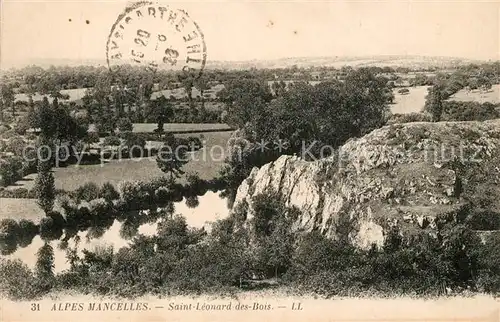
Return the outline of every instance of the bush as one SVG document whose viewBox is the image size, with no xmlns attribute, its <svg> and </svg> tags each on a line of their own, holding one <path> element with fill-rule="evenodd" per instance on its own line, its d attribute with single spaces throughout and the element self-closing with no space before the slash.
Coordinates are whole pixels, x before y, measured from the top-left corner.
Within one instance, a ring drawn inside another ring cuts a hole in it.
<svg viewBox="0 0 500 322">
<path fill-rule="evenodd" d="M 128 118 L 120 118 L 117 123 L 118 130 L 121 132 L 133 131 L 133 125 L 130 119 Z"/>
<path fill-rule="evenodd" d="M 87 182 L 81 186 L 76 189 L 73 193 L 73 195 L 77 202 L 83 201 L 90 201 L 99 198 L 100 189 L 99 188 L 95 183 L 91 182 Z"/>
<path fill-rule="evenodd" d="M 148 152 L 144 151 L 146 143 L 146 141 L 143 137 L 139 136 L 134 133 L 130 132 L 126 132 L 121 135 L 122 139 L 124 139 L 124 145 L 127 150 L 128 148 L 128 153 L 125 153 L 125 156 L 132 157 L 143 157 L 148 156 Z"/>
<path fill-rule="evenodd" d="M 500 214 L 495 212 L 479 209 L 473 211 L 467 219 L 467 225 L 470 229 L 477 230 L 500 230 Z"/>
<path fill-rule="evenodd" d="M 406 114 L 395 114 L 391 115 L 391 116 L 387 122 L 387 124 L 399 124 L 403 123 L 420 122 L 429 122 L 431 121 L 431 117 L 429 114 L 425 113 L 410 113 Z"/>
<path fill-rule="evenodd" d="M 32 221 L 30 220 L 25 219 L 21 219 L 19 222 L 19 233 L 20 235 L 18 239 L 18 243 L 20 247 L 25 247 L 31 244 L 32 241 L 34 237 L 38 234 L 39 230 L 38 226 Z"/>
<path fill-rule="evenodd" d="M 0 259 L 0 293 L 5 295 L 12 300 L 30 300 L 36 298 L 39 293 L 35 285 L 35 279 L 31 270 L 27 266 L 18 259 L 14 260 L 4 259 Z"/>
<path fill-rule="evenodd" d="M 402 95 L 410 94 L 409 93 L 409 89 L 407 88 L 402 88 L 398 90 L 398 93 Z"/>
<path fill-rule="evenodd" d="M 115 136 L 108 136 L 104 138 L 103 145 L 108 146 L 117 146 L 121 145 L 121 141 L 119 137 Z"/>
<path fill-rule="evenodd" d="M 120 195 L 111 183 L 107 182 L 108 183 L 104 183 L 100 190 L 99 189 L 98 197 L 104 199 L 109 202 L 120 198 Z"/>
<path fill-rule="evenodd" d="M 0 160 L 0 186 L 6 186 L 10 185 L 14 183 L 22 178 L 22 172 L 23 165 L 20 158 L 14 157 L 6 159 Z"/>
<path fill-rule="evenodd" d="M 96 132 L 88 132 L 85 138 L 84 137 L 84 142 L 90 144 L 94 143 L 98 143 L 100 141 L 99 134 Z"/>
<path fill-rule="evenodd" d="M 9 198 L 28 199 L 35 199 L 36 197 L 36 192 L 33 190 L 28 190 L 25 188 L 14 188 L 16 189 L 8 190 L 1 190 L 0 193 L 0 198 Z"/>
<path fill-rule="evenodd" d="M 200 149 L 204 146 L 203 145 L 199 137 L 195 137 L 191 136 L 187 138 L 188 144 L 192 151 L 195 151 Z"/>
<path fill-rule="evenodd" d="M 3 255 L 8 255 L 14 252 L 17 248 L 18 243 L 18 239 L 21 233 L 19 225 L 15 220 L 11 219 L 2 219 L 0 222 L 0 253 Z"/>
<path fill-rule="evenodd" d="M 480 291 L 496 294 L 500 291 L 500 235 L 496 234 L 491 234 L 486 240 L 484 244 L 480 249 L 479 257 L 480 265 L 478 280 L 477 284 Z"/>
</svg>

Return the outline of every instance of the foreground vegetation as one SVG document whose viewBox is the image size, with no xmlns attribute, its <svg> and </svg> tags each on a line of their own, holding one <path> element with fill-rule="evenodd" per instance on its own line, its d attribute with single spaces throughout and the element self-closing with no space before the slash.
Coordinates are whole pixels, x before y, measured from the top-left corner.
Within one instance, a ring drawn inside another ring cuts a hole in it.
<svg viewBox="0 0 500 322">
<path fill-rule="evenodd" d="M 291 230 L 291 223 L 300 214 L 297 210 L 285 207 L 272 192 L 254 196 L 254 218 L 246 221 L 247 209 L 235 209 L 229 218 L 217 221 L 210 232 L 189 228 L 182 216 L 174 216 L 168 210 L 160 220 L 156 234 L 152 236 L 135 235 L 130 245 L 116 251 L 111 247 L 103 247 L 92 250 L 84 250 L 82 258 L 77 255 L 78 244 L 65 250 L 71 268 L 58 274 L 53 273 L 54 251 L 48 236 L 43 236 L 47 243 L 39 249 L 35 271 L 30 270 L 21 261 L 1 259 L 0 264 L 0 290 L 13 299 L 32 299 L 50 292 L 73 290 L 85 294 L 133 297 L 148 294 L 164 295 L 203 293 L 229 294 L 236 291 L 277 286 L 289 288 L 301 292 L 310 292 L 325 296 L 349 296 L 369 293 L 380 294 L 436 295 L 475 291 L 494 293 L 500 291 L 499 237 L 492 235 L 483 245 L 469 227 L 467 221 L 450 223 L 440 228 L 435 236 L 423 231 L 410 237 L 402 237 L 397 230 L 390 232 L 382 248 L 360 249 L 352 246 L 344 234 L 337 240 L 327 239 L 318 232 L 301 233 Z M 252 280 L 257 277 L 264 280 L 258 283 Z"/>
</svg>

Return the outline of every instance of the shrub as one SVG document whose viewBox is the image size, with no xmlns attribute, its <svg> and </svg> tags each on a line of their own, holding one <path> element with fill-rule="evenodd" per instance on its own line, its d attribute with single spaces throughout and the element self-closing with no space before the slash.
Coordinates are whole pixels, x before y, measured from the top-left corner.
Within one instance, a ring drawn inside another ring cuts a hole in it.
<svg viewBox="0 0 500 322">
<path fill-rule="evenodd" d="M 12 253 L 17 249 L 18 239 L 21 233 L 20 228 L 18 224 L 15 220 L 11 219 L 2 219 L 0 222 L 0 253 L 3 255 L 8 255 Z"/>
<path fill-rule="evenodd" d="M 81 186 L 76 189 L 73 193 L 74 196 L 77 202 L 79 202 L 83 200 L 86 201 L 90 201 L 94 199 L 99 198 L 100 189 L 99 188 L 95 183 L 91 182 L 87 182 Z"/>
<path fill-rule="evenodd" d="M 34 237 L 38 234 L 39 230 L 38 226 L 32 221 L 30 220 L 25 219 L 21 219 L 19 222 L 19 234 L 18 243 L 20 247 L 25 247 L 29 245 L 32 241 Z"/>
<path fill-rule="evenodd" d="M 9 198 L 28 199 L 32 199 L 36 198 L 36 194 L 34 190 L 28 190 L 24 188 L 19 187 L 21 188 L 17 188 L 9 190 L 1 190 L 0 193 L 0 198 Z"/>
<path fill-rule="evenodd" d="M 41 239 L 45 241 L 57 240 L 62 236 L 64 225 L 65 227 L 65 221 L 61 214 L 56 212 L 51 212 L 49 216 L 42 218 L 39 225 Z"/>
<path fill-rule="evenodd" d="M 203 145 L 199 137 L 195 137 L 191 136 L 187 138 L 188 144 L 192 151 L 195 151 L 200 149 L 204 146 Z"/>
<path fill-rule="evenodd" d="M 199 203 L 198 197 L 194 196 L 191 196 L 186 198 L 186 206 L 189 208 L 194 208 L 198 207 Z"/>
<path fill-rule="evenodd" d="M 496 293 L 500 292 L 500 235 L 496 234 L 491 234 L 486 240 L 484 244 L 480 249 L 479 257 L 480 267 L 477 285 L 480 291 L 491 293 Z"/>
<path fill-rule="evenodd" d="M 129 150 L 127 156 L 130 157 L 142 157 L 147 156 L 147 152 L 144 151 L 144 149 L 146 144 L 146 140 L 140 136 L 139 136 L 134 133 L 130 132 L 126 132 L 121 135 L 122 139 L 124 139 L 124 143 L 123 145 Z"/>
<path fill-rule="evenodd" d="M 500 230 L 500 214 L 495 212 L 485 210 L 477 209 L 479 210 L 474 210 L 471 214 L 467 219 L 467 225 L 470 229 L 477 230 Z"/>
<path fill-rule="evenodd" d="M 99 136 L 100 135 L 96 132 L 88 132 L 84 139 L 83 139 L 85 143 L 91 144 L 94 143 L 98 143 L 100 139 Z"/>
<path fill-rule="evenodd" d="M 35 279 L 30 269 L 18 259 L 14 260 L 4 259 L 0 259 L 0 292 L 12 300 L 30 300 L 36 298 L 38 295 L 38 291 L 35 286 Z"/>
<path fill-rule="evenodd" d="M 117 146 L 121 145 L 121 141 L 119 137 L 115 136 L 108 136 L 104 138 L 103 145 L 108 146 Z"/>
<path fill-rule="evenodd" d="M 186 191 L 189 196 L 203 196 L 207 191 L 208 185 L 206 181 L 201 179 L 197 173 L 190 173 L 186 175 L 186 180 L 187 182 L 186 187 Z"/>
<path fill-rule="evenodd" d="M 120 118 L 117 123 L 118 130 L 121 132 L 133 131 L 133 125 L 130 119 L 128 118 Z"/>
<path fill-rule="evenodd" d="M 22 172 L 23 165 L 20 159 L 16 157 L 0 160 L 0 186 L 6 186 L 10 185 L 14 183 L 22 178 Z"/>
<path fill-rule="evenodd" d="M 409 89 L 407 88 L 402 88 L 398 90 L 398 93 L 404 95 L 409 94 Z"/>
<path fill-rule="evenodd" d="M 387 122 L 387 124 L 399 124 L 403 123 L 420 122 L 429 122 L 431 121 L 431 117 L 429 114 L 425 113 L 418 113 L 412 112 L 414 113 L 402 114 L 395 114 L 391 115 L 391 116 Z"/>
<path fill-rule="evenodd" d="M 98 197 L 104 199 L 109 202 L 120 198 L 120 195 L 111 183 L 107 182 L 108 183 L 104 183 L 100 190 L 99 189 Z"/>
</svg>

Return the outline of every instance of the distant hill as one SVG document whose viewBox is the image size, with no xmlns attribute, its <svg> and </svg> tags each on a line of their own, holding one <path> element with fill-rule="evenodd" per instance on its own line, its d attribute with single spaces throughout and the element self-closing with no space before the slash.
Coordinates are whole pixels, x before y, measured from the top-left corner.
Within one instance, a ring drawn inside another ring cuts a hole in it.
<svg viewBox="0 0 500 322">
<path fill-rule="evenodd" d="M 396 67 L 419 68 L 437 67 L 438 68 L 450 68 L 465 64 L 474 63 L 480 63 L 485 61 L 473 60 L 464 58 L 446 57 L 412 56 L 384 55 L 386 56 L 340 56 L 318 57 L 301 57 L 266 60 L 234 61 L 220 61 L 207 59 L 206 69 L 246 69 L 255 68 L 259 69 L 268 68 L 283 68 L 295 66 L 302 68 L 315 67 L 322 66 L 339 68 L 343 66 L 361 67 L 362 66 L 385 66 Z M 100 59 L 75 60 L 67 59 L 38 59 L 36 60 L 13 66 L 3 64 L 2 68 L 21 67 L 28 65 L 37 65 L 46 68 L 52 65 L 57 66 L 67 66 L 74 67 L 83 65 L 102 66 L 106 66 L 106 59 Z"/>
<path fill-rule="evenodd" d="M 207 68 L 216 69 L 223 69 L 276 68 L 283 68 L 295 66 L 302 68 L 322 66 L 339 68 L 344 66 L 361 67 L 382 66 L 396 67 L 419 68 L 437 67 L 438 68 L 450 68 L 465 64 L 476 63 L 480 63 L 484 61 L 460 58 L 448 57 L 407 56 L 400 56 L 369 56 L 347 57 L 343 56 L 321 57 L 285 58 L 281 59 L 269 60 L 237 61 L 207 61 Z"/>
</svg>

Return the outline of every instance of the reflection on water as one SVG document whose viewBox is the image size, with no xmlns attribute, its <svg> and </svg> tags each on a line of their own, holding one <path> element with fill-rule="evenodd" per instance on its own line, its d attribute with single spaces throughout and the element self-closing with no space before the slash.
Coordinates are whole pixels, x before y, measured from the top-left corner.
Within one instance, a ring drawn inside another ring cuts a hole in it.
<svg viewBox="0 0 500 322">
<path fill-rule="evenodd" d="M 226 200 L 219 197 L 217 193 L 208 191 L 205 195 L 198 197 L 198 206 L 192 209 L 192 202 L 186 202 L 186 199 L 180 202 L 175 203 L 175 213 L 184 215 L 189 226 L 199 228 L 204 227 L 208 228 L 210 222 L 227 217 L 229 213 Z M 84 231 L 77 234 L 80 240 L 78 249 L 81 256 L 83 249 L 93 250 L 96 246 L 112 245 L 115 251 L 122 247 L 127 246 L 131 237 L 138 233 L 150 236 L 156 233 L 158 219 L 155 223 L 150 223 L 144 224 L 138 227 L 131 225 L 127 226 L 127 222 L 121 223 L 116 220 L 113 223 L 106 231 L 102 232 L 102 236 L 96 239 L 88 239 L 87 235 L 89 231 Z M 36 252 L 44 243 L 38 234 L 29 245 L 23 248 L 19 247 L 13 254 L 1 257 L 12 259 L 19 258 L 33 270 L 36 262 Z M 65 251 L 60 248 L 61 241 L 52 241 L 51 243 L 54 249 L 55 263 L 55 273 L 69 268 L 69 264 L 66 259 Z M 73 238 L 68 241 L 67 245 L 71 247 L 75 247 L 75 239 Z"/>
</svg>

